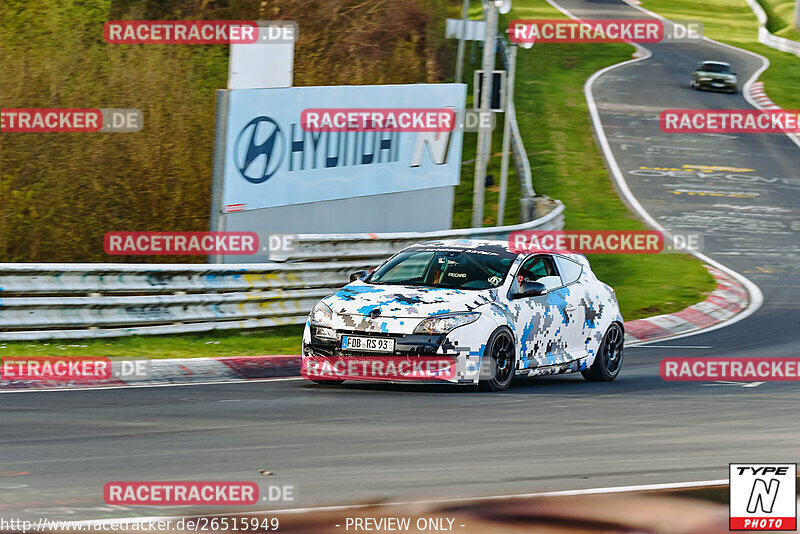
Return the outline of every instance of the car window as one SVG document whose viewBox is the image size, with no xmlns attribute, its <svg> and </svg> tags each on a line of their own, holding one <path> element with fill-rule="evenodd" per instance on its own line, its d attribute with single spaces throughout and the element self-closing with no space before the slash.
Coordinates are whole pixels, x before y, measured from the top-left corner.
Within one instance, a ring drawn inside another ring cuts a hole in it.
<svg viewBox="0 0 800 534">
<path fill-rule="evenodd" d="M 518 271 L 515 283 L 518 285 L 525 281 L 536 281 L 542 283 L 549 290 L 562 286 L 562 282 L 551 256 L 537 256 L 524 262 Z"/>
<path fill-rule="evenodd" d="M 439 247 L 422 247 L 401 252 L 375 271 L 367 283 L 438 287 L 457 289 L 488 289 L 500 286 L 516 257 L 516 253 Z"/>
<path fill-rule="evenodd" d="M 390 262 L 386 265 L 386 269 L 381 269 L 382 274 L 381 276 L 387 279 L 401 279 L 406 280 L 419 279 L 423 278 L 434 254 L 433 252 L 423 252 L 409 257 L 405 261 L 395 262 Z"/>
<path fill-rule="evenodd" d="M 721 73 L 730 73 L 730 67 L 716 63 L 706 63 L 702 65 L 701 70 L 708 72 Z"/>
<path fill-rule="evenodd" d="M 580 278 L 583 268 L 580 264 L 564 257 L 556 256 L 555 259 L 560 275 L 561 279 L 565 285 L 573 283 Z"/>
</svg>

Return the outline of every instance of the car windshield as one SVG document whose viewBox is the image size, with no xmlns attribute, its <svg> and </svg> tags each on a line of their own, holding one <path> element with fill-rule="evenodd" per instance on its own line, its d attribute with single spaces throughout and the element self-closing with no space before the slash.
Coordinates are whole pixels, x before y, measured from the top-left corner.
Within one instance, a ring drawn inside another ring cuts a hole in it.
<svg viewBox="0 0 800 534">
<path fill-rule="evenodd" d="M 422 247 L 401 252 L 375 271 L 368 279 L 368 283 L 436 287 L 456 289 L 473 289 L 478 290 L 494 288 L 502 284 L 516 255 L 510 252 L 437 247 L 427 248 Z"/>
<path fill-rule="evenodd" d="M 723 73 L 730 73 L 731 71 L 730 66 L 717 63 L 706 63 L 702 65 L 701 70 L 706 72 Z"/>
</svg>

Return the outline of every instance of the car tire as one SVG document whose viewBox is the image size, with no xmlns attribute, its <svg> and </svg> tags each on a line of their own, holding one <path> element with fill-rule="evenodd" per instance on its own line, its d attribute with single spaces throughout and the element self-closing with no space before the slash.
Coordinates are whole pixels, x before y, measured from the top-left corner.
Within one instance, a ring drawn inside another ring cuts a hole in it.
<svg viewBox="0 0 800 534">
<path fill-rule="evenodd" d="M 500 328 L 493 333 L 487 342 L 484 354 L 481 363 L 479 390 L 484 391 L 502 391 L 507 389 L 514 377 L 515 371 L 515 345 L 513 336 L 510 330 L 506 328 Z"/>
<path fill-rule="evenodd" d="M 589 369 L 581 372 L 583 377 L 589 381 L 612 381 L 617 378 L 621 369 L 623 361 L 624 335 L 622 328 L 619 324 L 615 322 L 610 325 L 598 349 L 598 352 L 592 365 Z"/>
<path fill-rule="evenodd" d="M 345 380 L 320 380 L 310 379 L 311 378 L 307 379 L 317 384 L 324 385 L 339 385 L 345 382 Z"/>
</svg>

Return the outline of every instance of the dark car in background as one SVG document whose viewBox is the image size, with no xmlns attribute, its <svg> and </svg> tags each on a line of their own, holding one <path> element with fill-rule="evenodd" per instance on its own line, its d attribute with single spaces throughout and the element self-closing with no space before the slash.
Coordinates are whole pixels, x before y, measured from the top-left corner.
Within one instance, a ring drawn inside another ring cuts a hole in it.
<svg viewBox="0 0 800 534">
<path fill-rule="evenodd" d="M 692 75 L 690 87 L 697 89 L 708 89 L 736 93 L 738 89 L 738 80 L 735 72 L 733 72 L 729 63 L 717 61 L 702 61 L 696 68 Z"/>
</svg>

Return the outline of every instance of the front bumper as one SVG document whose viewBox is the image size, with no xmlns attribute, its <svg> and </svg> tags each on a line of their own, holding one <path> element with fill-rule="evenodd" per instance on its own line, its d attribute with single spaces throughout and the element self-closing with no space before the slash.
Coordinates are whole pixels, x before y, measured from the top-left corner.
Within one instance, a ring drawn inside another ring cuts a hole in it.
<svg viewBox="0 0 800 534">
<path fill-rule="evenodd" d="M 396 382 L 474 384 L 478 383 L 481 354 L 444 335 L 402 334 L 336 330 L 336 339 L 316 336 L 316 327 L 307 326 L 303 339 L 301 369 L 303 376 L 320 380 L 362 380 Z M 359 336 L 395 339 L 395 352 L 367 352 L 342 350 L 342 336 Z M 320 362 L 329 364 L 328 368 L 336 366 L 336 373 L 324 375 L 311 375 L 312 366 L 319 366 Z M 441 367 L 447 364 L 448 369 L 421 376 L 413 371 L 416 369 L 435 370 L 434 363 Z M 383 369 L 391 365 L 394 369 L 407 370 L 410 373 L 383 373 Z M 382 372 L 374 372 L 379 367 Z"/>
<path fill-rule="evenodd" d="M 711 79 L 713 80 L 699 81 L 698 80 L 698 84 L 701 89 L 710 90 L 735 92 L 737 89 L 737 83 L 731 81 L 719 79 Z"/>
</svg>

